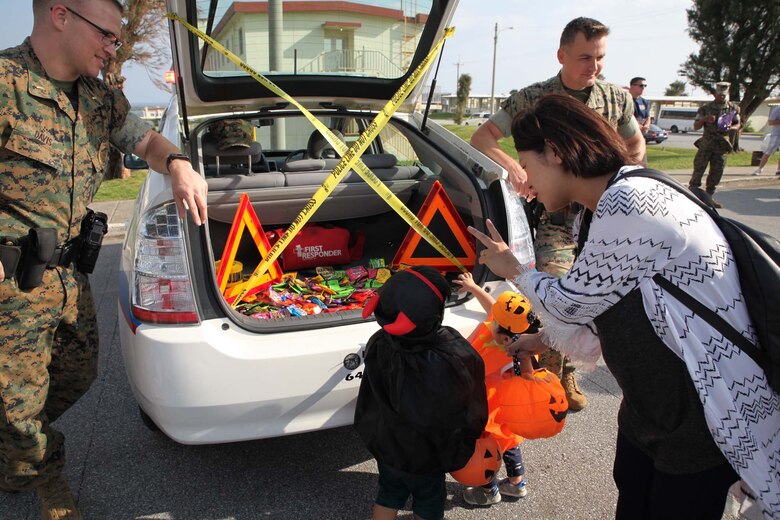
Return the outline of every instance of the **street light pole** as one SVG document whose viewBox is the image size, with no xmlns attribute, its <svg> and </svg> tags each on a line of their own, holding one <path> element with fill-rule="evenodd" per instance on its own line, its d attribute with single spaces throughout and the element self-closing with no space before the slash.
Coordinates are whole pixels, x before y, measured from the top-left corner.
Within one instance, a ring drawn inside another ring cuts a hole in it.
<svg viewBox="0 0 780 520">
<path fill-rule="evenodd" d="M 499 30 L 498 29 L 498 23 L 495 23 L 494 28 L 493 60 L 492 65 L 492 76 L 491 85 L 490 104 L 489 108 L 492 115 L 495 111 L 495 101 L 494 97 L 495 87 L 496 56 L 497 42 Z M 501 30 L 509 30 L 513 29 L 513 27 L 509 27 Z"/>
</svg>

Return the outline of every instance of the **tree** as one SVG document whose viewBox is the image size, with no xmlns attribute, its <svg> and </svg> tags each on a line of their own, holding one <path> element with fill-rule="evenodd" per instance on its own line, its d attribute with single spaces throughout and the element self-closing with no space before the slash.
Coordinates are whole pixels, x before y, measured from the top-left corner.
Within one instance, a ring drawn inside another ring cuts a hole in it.
<svg viewBox="0 0 780 520">
<path fill-rule="evenodd" d="M 463 74 L 459 77 L 456 95 L 456 107 L 454 117 L 455 124 L 461 124 L 463 118 L 465 107 L 469 97 L 472 79 L 469 74 Z"/>
<path fill-rule="evenodd" d="M 701 45 L 699 53 L 692 53 L 682 66 L 682 71 L 693 83 L 712 94 L 715 82 L 726 81 L 731 83 L 730 98 L 741 106 L 741 120 L 746 121 L 780 83 L 780 2 L 763 0 L 693 0 L 693 6 L 687 10 L 690 37 Z"/>
<path fill-rule="evenodd" d="M 163 70 L 167 67 L 170 61 L 165 13 L 167 12 L 164 0 L 125 0 L 126 14 L 120 37 L 124 45 L 117 52 L 116 58 L 108 62 L 102 72 L 105 83 L 110 86 L 122 90 L 126 79 L 121 73 L 123 66 L 129 62 L 139 63 L 144 67 L 155 85 L 161 89 L 171 91 L 169 86 L 159 79 Z M 111 146 L 105 179 L 123 178 L 122 152 Z"/>
<path fill-rule="evenodd" d="M 685 89 L 686 83 L 680 80 L 676 80 L 669 85 L 665 91 L 664 96 L 687 96 Z"/>
</svg>

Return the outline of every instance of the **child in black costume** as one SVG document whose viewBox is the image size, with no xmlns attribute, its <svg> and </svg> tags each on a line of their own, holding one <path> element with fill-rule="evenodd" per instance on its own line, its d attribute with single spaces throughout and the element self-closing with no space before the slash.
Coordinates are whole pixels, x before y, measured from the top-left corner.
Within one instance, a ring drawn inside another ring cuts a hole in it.
<svg viewBox="0 0 780 520">
<path fill-rule="evenodd" d="M 371 337 L 366 348 L 365 368 L 356 406 L 355 427 L 369 450 L 377 460 L 379 471 L 379 488 L 373 511 L 373 520 L 393 519 L 411 494 L 415 518 L 427 520 L 443 519 L 446 496 L 445 474 L 466 465 L 487 422 L 487 408 L 483 361 L 463 336 L 454 329 L 441 325 L 446 298 L 450 291 L 448 283 L 434 268 L 416 267 L 396 273 L 364 308 L 363 316 L 368 317 L 373 312 L 382 328 Z"/>
</svg>

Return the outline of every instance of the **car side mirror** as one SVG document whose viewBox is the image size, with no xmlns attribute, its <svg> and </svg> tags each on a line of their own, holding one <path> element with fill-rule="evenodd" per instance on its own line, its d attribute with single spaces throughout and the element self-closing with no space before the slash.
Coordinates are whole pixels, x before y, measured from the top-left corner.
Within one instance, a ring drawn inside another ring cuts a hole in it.
<svg viewBox="0 0 780 520">
<path fill-rule="evenodd" d="M 125 154 L 123 159 L 123 163 L 124 167 L 131 170 L 149 169 L 148 163 L 143 159 L 133 154 Z"/>
</svg>

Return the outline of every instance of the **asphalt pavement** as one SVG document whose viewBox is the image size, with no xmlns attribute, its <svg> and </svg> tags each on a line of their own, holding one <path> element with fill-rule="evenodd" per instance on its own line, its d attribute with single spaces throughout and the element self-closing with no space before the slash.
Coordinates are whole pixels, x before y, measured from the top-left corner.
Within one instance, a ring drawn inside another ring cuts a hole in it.
<svg viewBox="0 0 780 520">
<path fill-rule="evenodd" d="M 109 214 L 112 229 L 91 279 L 98 316 L 101 346 L 98 377 L 89 392 L 53 425 L 67 436 L 67 475 L 86 520 L 144 520 L 367 519 L 376 490 L 376 465 L 351 426 L 279 438 L 212 446 L 184 446 L 144 427 L 125 374 L 118 334 L 117 295 L 117 268 L 121 251 L 120 240 L 133 208 L 134 201 L 93 203 L 92 208 Z M 617 412 L 622 392 L 604 365 L 589 373 L 579 372 L 580 385 L 591 403 L 584 411 L 569 415 L 564 430 L 554 438 L 522 443 L 529 489 L 526 499 L 509 499 L 488 508 L 471 507 L 462 500 L 463 486 L 448 478 L 446 516 L 449 520 L 563 519 L 584 520 L 613 518 L 617 494 L 611 476 Z M 751 177 L 752 168 L 727 168 L 721 202 L 747 216 L 759 212 L 776 216 L 775 209 L 780 183 L 773 175 Z M 0 494 L 0 520 L 34 520 L 39 518 L 38 500 L 33 493 Z M 730 502 L 723 520 L 736 519 Z M 768 186 L 766 190 L 738 190 L 731 188 Z M 670 172 L 687 183 L 688 172 Z M 406 510 L 398 518 L 410 520 L 413 516 Z"/>
</svg>

